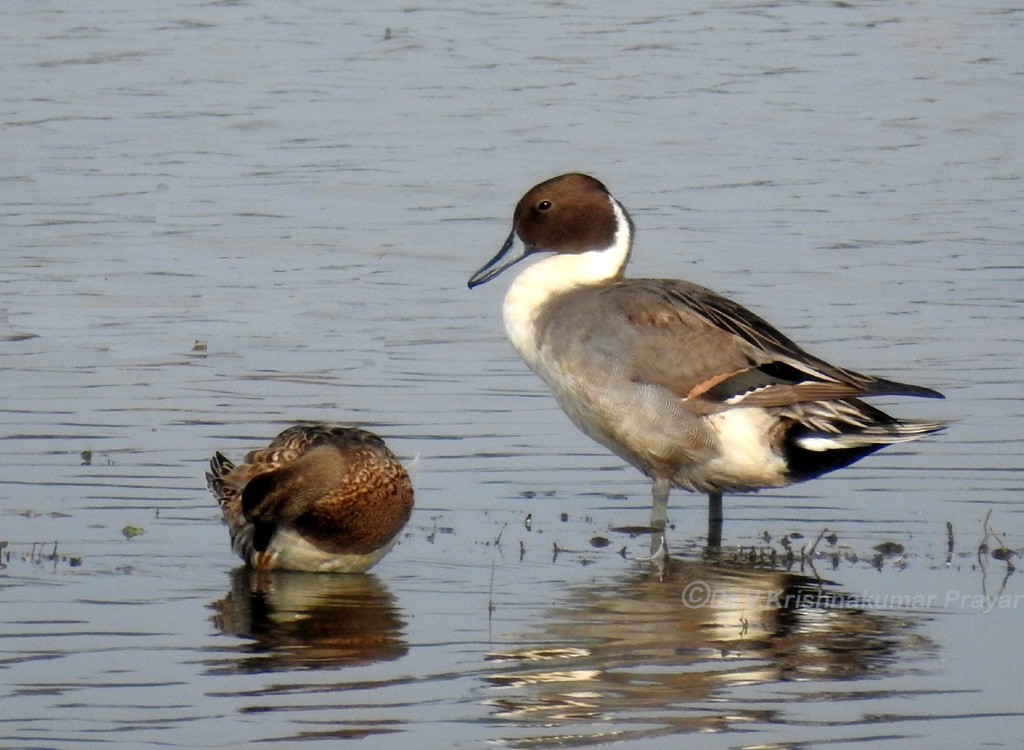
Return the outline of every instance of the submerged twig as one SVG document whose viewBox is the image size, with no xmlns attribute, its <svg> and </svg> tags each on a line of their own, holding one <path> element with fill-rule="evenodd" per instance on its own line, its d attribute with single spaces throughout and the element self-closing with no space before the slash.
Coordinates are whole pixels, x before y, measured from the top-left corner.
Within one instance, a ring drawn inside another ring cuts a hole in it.
<svg viewBox="0 0 1024 750">
<path fill-rule="evenodd" d="M 946 565 L 950 566 L 954 550 L 954 543 L 953 526 L 951 521 L 946 521 L 947 537 L 947 550 Z"/>
<path fill-rule="evenodd" d="M 828 528 L 824 528 L 820 533 L 817 538 L 811 546 L 808 556 L 813 556 L 816 552 L 817 545 L 818 545 L 828 532 Z"/>
<path fill-rule="evenodd" d="M 499 531 L 497 536 L 494 541 L 494 546 L 500 546 L 501 538 L 505 529 L 508 525 L 508 522 L 505 522 Z"/>
</svg>

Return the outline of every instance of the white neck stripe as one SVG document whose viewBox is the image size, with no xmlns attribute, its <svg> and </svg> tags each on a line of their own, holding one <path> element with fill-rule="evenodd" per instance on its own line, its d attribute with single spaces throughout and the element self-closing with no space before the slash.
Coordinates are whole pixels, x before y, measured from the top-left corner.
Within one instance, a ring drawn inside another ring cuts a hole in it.
<svg viewBox="0 0 1024 750">
<path fill-rule="evenodd" d="M 616 231 L 611 244 L 607 247 L 578 253 L 555 254 L 541 259 L 521 272 L 509 289 L 504 302 L 503 315 L 507 333 L 513 345 L 524 359 L 533 367 L 536 363 L 535 318 L 541 307 L 553 297 L 579 287 L 601 283 L 613 279 L 621 273 L 629 257 L 632 244 L 632 230 L 628 217 L 618 202 L 608 196 L 616 219 Z"/>
</svg>

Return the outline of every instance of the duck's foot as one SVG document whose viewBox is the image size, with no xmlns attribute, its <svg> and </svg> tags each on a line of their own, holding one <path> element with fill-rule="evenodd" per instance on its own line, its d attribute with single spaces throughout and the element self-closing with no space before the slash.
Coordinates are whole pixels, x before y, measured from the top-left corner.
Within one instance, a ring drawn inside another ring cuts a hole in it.
<svg viewBox="0 0 1024 750">
<path fill-rule="evenodd" d="M 652 532 L 651 543 L 651 554 L 650 561 L 663 564 L 668 560 L 669 556 L 664 529 Z"/>
<path fill-rule="evenodd" d="M 650 556 L 636 558 L 638 561 L 650 564 L 652 571 L 656 572 L 659 578 L 663 578 L 668 564 L 669 554 L 665 537 L 664 529 L 652 529 L 651 537 Z"/>
<path fill-rule="evenodd" d="M 650 555 L 629 555 L 629 559 L 639 562 L 646 563 L 650 562 L 659 563 L 663 563 L 669 559 L 669 553 L 665 537 L 664 529 L 656 529 L 652 528 L 651 532 Z"/>
</svg>

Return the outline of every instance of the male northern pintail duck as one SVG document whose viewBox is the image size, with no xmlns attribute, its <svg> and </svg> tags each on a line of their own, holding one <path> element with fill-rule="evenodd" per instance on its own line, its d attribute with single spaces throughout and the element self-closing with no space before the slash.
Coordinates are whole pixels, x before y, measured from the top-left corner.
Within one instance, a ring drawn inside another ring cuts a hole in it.
<svg viewBox="0 0 1024 750">
<path fill-rule="evenodd" d="M 633 246 L 634 226 L 625 209 L 596 178 L 581 174 L 566 174 L 540 183 L 525 194 L 515 208 L 512 231 L 500 252 L 468 280 L 470 288 L 483 284 L 528 255 L 554 253 L 520 272 L 507 292 L 502 310 L 507 334 L 517 352 L 546 383 L 575 426 L 653 479 L 652 552 L 663 551 L 668 496 L 671 486 L 710 495 L 709 545 L 720 543 L 722 493 L 786 486 L 841 468 L 885 446 L 913 440 L 943 429 L 942 422 L 898 420 L 860 400 L 864 396 L 898 395 L 942 398 L 937 391 L 838 368 L 807 353 L 764 320 L 733 301 L 695 284 L 680 280 L 624 278 L 624 270 Z"/>
<path fill-rule="evenodd" d="M 238 466 L 218 452 L 212 457 L 206 478 L 210 491 L 218 501 L 229 529 L 233 550 L 253 569 L 349 573 L 367 571 L 391 549 L 413 508 L 413 488 L 406 470 L 379 437 L 365 430 L 333 424 L 313 423 L 293 426 L 280 433 L 267 448 L 250 452 Z"/>
</svg>

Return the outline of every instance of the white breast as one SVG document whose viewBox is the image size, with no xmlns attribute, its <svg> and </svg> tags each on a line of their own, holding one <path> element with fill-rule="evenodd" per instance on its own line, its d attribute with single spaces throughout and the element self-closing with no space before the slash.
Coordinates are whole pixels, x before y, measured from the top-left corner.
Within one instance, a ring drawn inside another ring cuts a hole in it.
<svg viewBox="0 0 1024 750">
<path fill-rule="evenodd" d="M 326 551 L 310 543 L 291 527 L 278 527 L 274 534 L 266 551 L 262 553 L 256 553 L 252 546 L 253 527 L 249 524 L 235 537 L 234 546 L 237 553 L 253 567 L 269 569 L 321 573 L 358 573 L 365 572 L 383 558 L 398 540 L 397 536 L 381 548 L 367 553 L 356 553 L 342 554 Z"/>
</svg>

